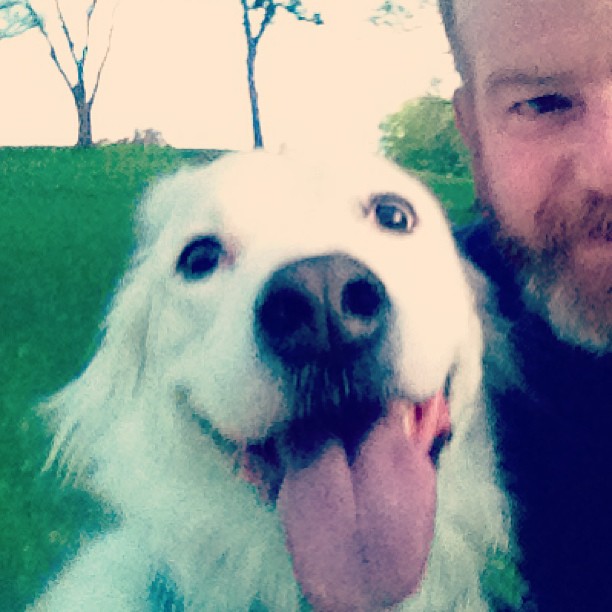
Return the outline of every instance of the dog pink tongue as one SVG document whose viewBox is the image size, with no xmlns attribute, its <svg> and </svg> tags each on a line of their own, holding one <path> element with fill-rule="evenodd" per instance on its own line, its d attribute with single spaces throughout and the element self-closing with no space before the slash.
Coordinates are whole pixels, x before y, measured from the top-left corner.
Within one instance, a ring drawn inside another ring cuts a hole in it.
<svg viewBox="0 0 612 612">
<path fill-rule="evenodd" d="M 288 471 L 280 491 L 278 505 L 284 524 L 289 549 L 292 555 L 294 572 L 304 594 L 317 611 L 367 611 L 380 610 L 398 603 L 417 590 L 424 573 L 433 535 L 436 498 L 435 471 L 428 454 L 432 438 L 439 429 L 446 429 L 449 409 L 439 393 L 427 403 L 417 406 L 398 400 L 389 409 L 389 414 L 377 423 L 365 441 L 355 462 L 349 467 L 343 447 L 331 443 L 316 461 L 304 469 Z"/>
</svg>

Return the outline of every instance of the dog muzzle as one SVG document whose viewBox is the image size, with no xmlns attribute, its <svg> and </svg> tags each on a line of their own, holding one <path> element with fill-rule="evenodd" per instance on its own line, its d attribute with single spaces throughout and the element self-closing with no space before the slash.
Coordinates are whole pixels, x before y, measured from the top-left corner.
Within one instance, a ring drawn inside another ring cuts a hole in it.
<svg viewBox="0 0 612 612">
<path fill-rule="evenodd" d="M 450 434 L 449 408 L 442 391 L 419 405 L 390 393 L 383 373 L 393 369 L 384 366 L 383 350 L 391 309 L 385 289 L 376 276 L 359 262 L 341 253 L 297 261 L 276 271 L 262 291 L 255 309 L 256 333 L 264 359 L 273 361 L 282 374 L 293 413 L 281 434 L 272 439 L 277 448 L 274 462 L 264 452 L 245 453 L 243 474 L 248 480 L 273 492 L 284 527 L 296 577 L 306 598 L 316 610 L 343 611 L 370 611 L 388 609 L 417 591 L 423 577 L 433 537 L 436 502 L 436 470 L 430 454 L 435 442 Z"/>
</svg>

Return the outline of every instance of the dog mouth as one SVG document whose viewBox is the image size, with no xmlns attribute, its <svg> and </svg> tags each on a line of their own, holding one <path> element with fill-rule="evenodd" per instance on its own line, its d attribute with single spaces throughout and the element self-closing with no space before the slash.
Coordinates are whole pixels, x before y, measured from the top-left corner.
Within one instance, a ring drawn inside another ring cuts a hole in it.
<svg viewBox="0 0 612 612">
<path fill-rule="evenodd" d="M 261 500 L 266 504 L 276 504 L 285 475 L 289 469 L 297 471 L 308 467 L 322 455 L 330 445 L 335 445 L 342 449 L 349 467 L 353 466 L 361 451 L 362 444 L 379 425 L 381 420 L 392 418 L 400 420 L 407 438 L 418 440 L 421 448 L 426 449 L 430 461 L 436 469 L 440 454 L 451 438 L 451 427 L 446 390 L 442 390 L 423 402 L 413 402 L 407 398 L 397 397 L 387 402 L 391 409 L 380 404 L 361 406 L 353 411 L 361 418 L 333 421 L 324 425 L 317 419 L 298 418 L 273 429 L 263 440 L 249 441 L 239 445 L 226 441 L 222 443 L 220 434 L 214 434 L 227 453 L 228 448 L 235 460 L 235 470 L 238 475 L 256 488 Z"/>
<path fill-rule="evenodd" d="M 439 439 L 450 432 L 448 406 L 442 393 L 416 405 L 406 399 L 392 400 L 384 413 L 367 432 L 352 462 L 343 446 L 335 440 L 329 442 L 309 465 L 287 468 L 278 496 L 277 504 L 283 523 L 296 577 L 306 597 L 316 610 L 382 610 L 397 604 L 417 591 L 424 575 L 433 538 L 436 502 L 436 471 L 429 454 L 432 449 L 431 437 Z"/>
<path fill-rule="evenodd" d="M 340 420 L 302 415 L 275 428 L 262 440 L 238 443 L 227 440 L 206 423 L 207 433 L 224 453 L 232 456 L 237 476 L 255 487 L 262 503 L 276 508 L 280 515 L 296 578 L 305 597 L 316 610 L 382 610 L 397 604 L 417 591 L 424 575 L 433 537 L 436 503 L 436 457 L 450 437 L 451 427 L 447 397 L 443 388 L 424 401 L 414 402 L 406 397 L 394 396 L 375 406 L 356 406 L 360 427 L 348 427 Z M 314 427 L 323 427 L 327 434 L 312 433 Z M 345 412 L 351 408 L 345 402 L 340 408 Z M 335 406 L 325 414 L 335 414 Z"/>
</svg>

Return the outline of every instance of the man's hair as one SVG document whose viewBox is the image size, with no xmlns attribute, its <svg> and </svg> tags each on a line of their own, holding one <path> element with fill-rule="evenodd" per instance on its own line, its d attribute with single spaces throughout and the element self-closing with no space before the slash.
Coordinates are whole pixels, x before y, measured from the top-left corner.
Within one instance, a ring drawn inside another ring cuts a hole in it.
<svg viewBox="0 0 612 612">
<path fill-rule="evenodd" d="M 455 4 L 455 0 L 438 0 L 439 8 L 442 20 L 454 59 L 455 67 L 464 81 L 468 79 L 468 63 L 459 35 L 456 21 Z"/>
</svg>

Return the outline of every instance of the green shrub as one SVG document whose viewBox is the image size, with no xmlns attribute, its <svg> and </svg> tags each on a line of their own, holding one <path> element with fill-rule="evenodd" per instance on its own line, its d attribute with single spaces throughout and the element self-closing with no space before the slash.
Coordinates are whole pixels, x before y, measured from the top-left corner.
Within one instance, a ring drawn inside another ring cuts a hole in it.
<svg viewBox="0 0 612 612">
<path fill-rule="evenodd" d="M 427 96 L 406 102 L 399 111 L 387 117 L 380 126 L 382 133 L 381 144 L 384 154 L 402 166 L 411 169 L 462 178 L 470 178 L 470 156 L 455 125 L 452 103 L 445 99 L 434 96 Z"/>
</svg>

